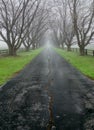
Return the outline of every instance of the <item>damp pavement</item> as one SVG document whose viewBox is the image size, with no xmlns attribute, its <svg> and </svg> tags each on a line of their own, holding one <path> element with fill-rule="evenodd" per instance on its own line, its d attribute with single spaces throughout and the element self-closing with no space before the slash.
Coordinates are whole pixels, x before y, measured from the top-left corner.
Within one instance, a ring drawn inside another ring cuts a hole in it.
<svg viewBox="0 0 94 130">
<path fill-rule="evenodd" d="M 80 72 L 73 67 L 64 59 L 56 53 L 53 49 L 49 48 L 48 48 L 43 51 L 16 76 L 6 83 L 0 90 L 0 130 L 94 130 L 94 82 L 89 79 L 81 74 Z"/>
</svg>

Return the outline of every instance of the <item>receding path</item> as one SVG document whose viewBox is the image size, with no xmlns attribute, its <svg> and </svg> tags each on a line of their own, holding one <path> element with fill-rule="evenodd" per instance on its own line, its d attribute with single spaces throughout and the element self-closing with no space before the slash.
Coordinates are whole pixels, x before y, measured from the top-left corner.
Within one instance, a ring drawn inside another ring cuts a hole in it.
<svg viewBox="0 0 94 130">
<path fill-rule="evenodd" d="M 16 77 L 11 80 L 1 88 L 0 93 L 0 130 L 94 130 L 94 83 L 89 80 L 82 75 L 75 69 L 69 64 L 53 50 L 48 48 L 49 49 L 46 49 L 36 58 L 28 65 L 26 67 L 23 71 L 19 73 Z"/>
</svg>

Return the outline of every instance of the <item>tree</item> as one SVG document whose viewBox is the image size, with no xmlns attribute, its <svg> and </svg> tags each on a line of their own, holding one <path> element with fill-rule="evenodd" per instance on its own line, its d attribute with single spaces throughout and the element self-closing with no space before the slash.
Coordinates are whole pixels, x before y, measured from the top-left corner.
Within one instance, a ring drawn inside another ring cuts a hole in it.
<svg viewBox="0 0 94 130">
<path fill-rule="evenodd" d="M 67 25 L 66 29 L 64 33 L 65 33 L 65 43 L 67 47 L 67 51 L 71 51 L 71 47 L 73 44 L 74 33 L 74 29 L 72 25 L 70 24 L 68 25 Z"/>
<path fill-rule="evenodd" d="M 92 38 L 94 35 L 94 0 L 89 1 L 88 4 L 82 4 L 86 1 L 76 0 L 72 0 L 70 1 L 70 0 L 68 1 L 71 14 L 74 27 L 74 29 L 76 36 L 78 45 L 80 49 L 80 55 L 84 55 L 85 53 L 85 51 L 84 50 L 87 45 L 91 43 L 90 42 Z"/>
<path fill-rule="evenodd" d="M 27 28 L 29 24 L 31 24 L 33 20 L 35 15 L 40 2 L 40 0 L 32 0 L 34 1 L 26 0 L 1 0 L 0 15 L 0 34 L 5 43 L 8 45 L 9 51 L 9 55 L 16 55 L 16 51 L 18 50 L 22 43 L 24 36 L 25 38 L 25 33 Z M 29 17 L 30 15 L 28 22 L 26 16 L 28 15 L 29 13 Z"/>
<path fill-rule="evenodd" d="M 51 29 L 53 30 L 54 36 L 56 40 L 56 42 L 60 45 L 58 46 L 62 46 L 62 48 L 64 48 L 64 44 L 66 44 L 68 52 L 69 51 L 71 50 L 71 45 L 74 43 L 72 42 L 74 35 L 74 30 L 72 20 L 70 16 L 69 8 L 68 5 L 68 1 L 66 0 L 60 0 L 58 1 L 54 0 L 55 4 L 55 9 L 56 11 L 55 16 L 53 20 L 54 22 L 51 21 Z M 57 18 L 56 16 L 57 13 Z"/>
<path fill-rule="evenodd" d="M 62 41 L 62 35 L 60 31 L 60 27 L 59 20 L 57 16 L 58 16 L 57 7 L 56 9 L 54 4 L 54 7 L 51 9 L 50 7 L 48 11 L 49 17 L 49 27 L 52 32 L 52 38 L 54 42 L 55 45 L 59 47 L 61 46 L 63 42 Z M 54 10 L 54 8 L 55 8 L 55 9 Z M 50 11 L 49 12 L 49 10 L 50 10 Z"/>
<path fill-rule="evenodd" d="M 27 31 L 27 32 L 24 39 L 23 38 L 23 43 L 27 51 L 29 50 L 32 45 L 33 50 L 34 49 L 39 46 L 39 42 L 44 34 L 45 34 L 46 30 L 48 29 L 47 26 L 48 22 L 47 24 L 48 15 L 47 12 L 45 8 L 45 0 L 38 9 L 35 17 L 34 18 L 34 19 L 31 25 L 29 25 L 26 31 Z M 26 18 L 29 19 L 29 17 Z"/>
<path fill-rule="evenodd" d="M 58 8 L 60 16 L 60 21 L 59 19 L 60 23 L 59 21 L 60 25 L 59 28 L 60 26 L 60 31 L 62 35 L 63 39 L 63 45 L 65 42 L 66 47 L 67 45 L 67 50 L 70 51 L 71 51 L 71 47 L 73 43 L 72 41 L 75 34 L 74 35 L 74 30 L 72 20 L 70 16 L 69 8 L 68 5 L 68 1 L 66 0 L 61 0 L 61 2 L 60 4 L 58 0 Z"/>
</svg>

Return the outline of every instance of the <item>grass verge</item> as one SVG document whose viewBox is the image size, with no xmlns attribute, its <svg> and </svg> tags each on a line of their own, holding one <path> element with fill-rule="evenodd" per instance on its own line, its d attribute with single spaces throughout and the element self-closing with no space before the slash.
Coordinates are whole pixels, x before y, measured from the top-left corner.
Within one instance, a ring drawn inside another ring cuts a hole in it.
<svg viewBox="0 0 94 130">
<path fill-rule="evenodd" d="M 55 51 L 63 57 L 70 63 L 79 70 L 81 70 L 79 71 L 88 77 L 94 80 L 94 57 L 90 56 L 80 56 L 78 53 L 74 52 L 68 52 L 65 50 L 60 49 L 56 48 L 55 47 Z"/>
<path fill-rule="evenodd" d="M 23 66 L 24 68 L 26 64 L 27 64 L 34 58 L 42 51 L 42 48 L 39 49 L 33 50 L 32 50 L 28 52 L 19 52 L 17 57 L 0 57 L 0 85 L 4 84 L 6 81 L 10 79 L 13 75 L 17 73 L 21 70 L 23 69 Z"/>
</svg>

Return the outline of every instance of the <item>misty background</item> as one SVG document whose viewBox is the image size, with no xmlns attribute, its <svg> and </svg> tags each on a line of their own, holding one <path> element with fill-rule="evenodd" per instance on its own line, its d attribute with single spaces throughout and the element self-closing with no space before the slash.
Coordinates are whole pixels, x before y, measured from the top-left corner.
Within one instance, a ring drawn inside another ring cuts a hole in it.
<svg viewBox="0 0 94 130">
<path fill-rule="evenodd" d="M 16 53 L 16 51 L 20 48 L 26 48 L 26 50 L 29 50 L 29 48 L 36 48 L 46 44 L 47 42 L 45 41 L 49 40 L 51 45 L 52 44 L 61 48 L 62 48 L 66 47 L 70 52 L 71 48 L 79 48 L 81 55 L 85 54 L 84 53 L 84 49 L 86 48 L 94 50 L 94 0 L 88 1 L 90 0 L 31 0 L 33 1 L 27 0 L 0 0 L 0 6 L 1 4 L 0 11 L 0 50 L 4 49 L 8 49 L 10 55 L 15 55 L 11 53 Z"/>
</svg>

